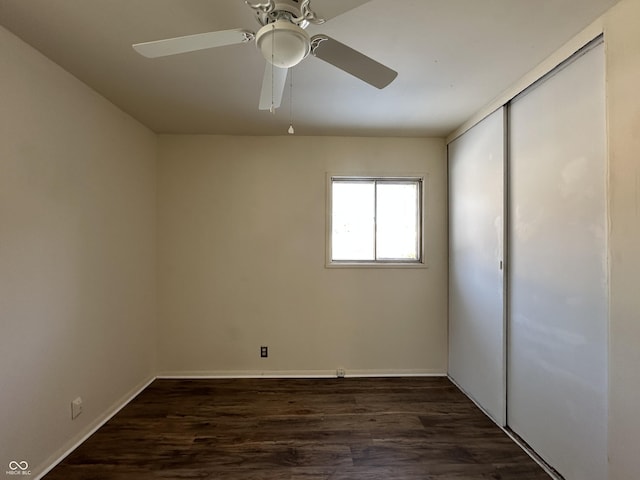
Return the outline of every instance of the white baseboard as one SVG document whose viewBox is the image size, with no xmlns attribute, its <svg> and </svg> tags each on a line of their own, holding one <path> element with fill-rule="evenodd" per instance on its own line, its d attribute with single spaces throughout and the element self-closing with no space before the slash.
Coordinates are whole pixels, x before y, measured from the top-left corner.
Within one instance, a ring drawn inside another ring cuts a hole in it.
<svg viewBox="0 0 640 480">
<path fill-rule="evenodd" d="M 71 453 L 114 416 L 132 400 L 152 383 L 157 377 L 151 376 L 131 390 L 113 404 L 107 411 L 88 426 L 84 430 L 74 437 L 43 463 L 46 467 L 34 478 L 40 480 Z"/>
<path fill-rule="evenodd" d="M 336 370 L 294 370 L 272 371 L 233 370 L 229 371 L 167 371 L 159 373 L 157 379 L 222 379 L 245 378 L 258 379 L 256 378 L 275 379 L 298 378 L 302 379 L 325 378 L 336 378 L 337 374 Z M 447 377 L 446 373 L 440 371 L 422 370 L 346 370 L 345 378 L 403 377 Z"/>
<path fill-rule="evenodd" d="M 413 369 L 411 370 L 357 370 L 347 371 L 347 377 L 373 378 L 378 377 L 447 377 L 447 374 L 441 371 L 435 370 L 419 370 Z"/>
</svg>

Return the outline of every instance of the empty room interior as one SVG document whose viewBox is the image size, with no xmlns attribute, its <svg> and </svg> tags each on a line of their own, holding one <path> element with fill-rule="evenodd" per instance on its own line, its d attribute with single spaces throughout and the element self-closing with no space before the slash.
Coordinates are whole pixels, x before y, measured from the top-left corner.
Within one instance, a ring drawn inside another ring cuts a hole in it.
<svg viewBox="0 0 640 480">
<path fill-rule="evenodd" d="M 267 479 L 510 479 L 629 480 L 640 478 L 640 274 L 640 0 L 0 0 L 0 476 L 59 479 L 190 478 Z"/>
</svg>

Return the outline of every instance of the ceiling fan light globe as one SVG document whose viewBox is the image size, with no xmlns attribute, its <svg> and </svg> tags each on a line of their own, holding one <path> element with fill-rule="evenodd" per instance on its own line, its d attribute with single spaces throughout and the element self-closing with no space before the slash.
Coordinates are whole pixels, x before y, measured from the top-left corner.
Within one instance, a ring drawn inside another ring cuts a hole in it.
<svg viewBox="0 0 640 480">
<path fill-rule="evenodd" d="M 286 21 L 280 20 L 264 26 L 256 33 L 256 43 L 262 54 L 267 61 L 280 68 L 290 68 L 301 62 L 310 53 L 310 37 L 303 29 L 296 25 Z"/>
</svg>

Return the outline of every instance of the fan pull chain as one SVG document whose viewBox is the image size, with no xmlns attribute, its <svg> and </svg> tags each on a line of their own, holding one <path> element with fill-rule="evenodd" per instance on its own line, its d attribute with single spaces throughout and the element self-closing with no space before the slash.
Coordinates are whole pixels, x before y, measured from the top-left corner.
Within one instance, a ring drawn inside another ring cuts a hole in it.
<svg viewBox="0 0 640 480">
<path fill-rule="evenodd" d="M 289 69 L 290 81 L 290 99 L 289 103 L 290 111 L 290 125 L 288 129 L 288 134 L 293 135 L 295 132 L 293 125 L 293 72 L 294 68 Z"/>
</svg>

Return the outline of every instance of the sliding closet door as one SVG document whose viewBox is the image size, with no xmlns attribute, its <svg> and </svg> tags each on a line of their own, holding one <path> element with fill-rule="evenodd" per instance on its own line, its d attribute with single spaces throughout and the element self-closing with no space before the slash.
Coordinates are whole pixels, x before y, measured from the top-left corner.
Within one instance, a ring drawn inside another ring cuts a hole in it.
<svg viewBox="0 0 640 480">
<path fill-rule="evenodd" d="M 449 374 L 463 390 L 477 402 L 498 424 L 505 425 L 505 393 L 503 295 L 503 269 L 504 139 L 504 109 L 499 109 L 449 145 L 450 258 L 449 287 Z"/>
<path fill-rule="evenodd" d="M 567 480 L 601 480 L 606 478 L 607 384 L 607 258 L 605 113 L 604 76 L 604 46 L 599 44 L 514 101 L 510 109 L 509 315 L 508 370 L 508 425 Z"/>
</svg>

